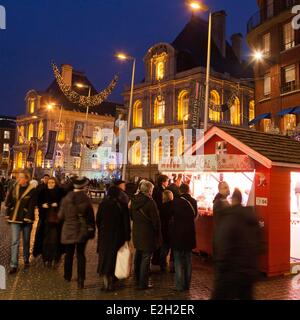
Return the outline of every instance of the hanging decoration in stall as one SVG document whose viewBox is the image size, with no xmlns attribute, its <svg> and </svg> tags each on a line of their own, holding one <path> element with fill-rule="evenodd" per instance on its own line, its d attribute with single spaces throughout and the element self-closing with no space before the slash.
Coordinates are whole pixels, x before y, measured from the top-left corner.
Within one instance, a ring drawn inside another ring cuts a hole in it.
<svg viewBox="0 0 300 320">
<path fill-rule="evenodd" d="M 91 107 L 100 105 L 111 93 L 115 87 L 118 81 L 118 76 L 116 75 L 107 88 L 101 92 L 96 95 L 90 97 L 78 94 L 77 92 L 73 91 L 71 86 L 66 85 L 63 80 L 62 76 L 58 68 L 54 62 L 52 62 L 52 66 L 55 77 L 59 86 L 61 90 L 68 99 L 71 102 L 83 107 Z"/>
</svg>

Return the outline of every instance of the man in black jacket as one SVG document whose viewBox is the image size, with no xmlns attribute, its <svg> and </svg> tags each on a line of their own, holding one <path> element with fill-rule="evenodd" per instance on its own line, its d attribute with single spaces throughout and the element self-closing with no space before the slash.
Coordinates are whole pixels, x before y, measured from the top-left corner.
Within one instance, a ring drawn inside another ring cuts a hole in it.
<svg viewBox="0 0 300 320">
<path fill-rule="evenodd" d="M 253 209 L 249 207 L 242 207 L 242 194 L 237 188 L 232 195 L 232 207 L 223 210 L 218 223 L 215 229 L 215 249 L 214 253 L 215 271 L 215 287 L 213 295 L 213 300 L 228 300 L 235 299 L 248 300 L 252 299 L 253 284 L 258 273 L 257 264 L 258 256 L 261 250 L 260 244 L 261 238 L 259 224 Z"/>
<path fill-rule="evenodd" d="M 174 250 L 175 277 L 176 281 L 176 289 L 179 291 L 189 290 L 192 272 L 192 251 L 196 246 L 196 236 L 194 219 L 195 219 L 198 213 L 196 200 L 191 197 L 189 186 L 183 183 L 180 187 L 180 197 L 174 199 L 173 210 L 173 221 L 171 222 L 170 231 L 171 245 Z"/>
<path fill-rule="evenodd" d="M 9 192 L 5 204 L 8 209 L 7 212 L 7 221 L 11 224 L 12 236 L 10 272 L 8 273 L 13 274 L 17 272 L 20 240 L 20 233 L 23 232 L 23 252 L 25 267 L 29 267 L 30 247 L 30 238 L 32 227 L 34 220 L 34 212 L 36 204 L 36 194 L 35 185 L 29 183 L 30 181 L 30 176 L 27 172 L 19 173 L 17 184 Z"/>
</svg>

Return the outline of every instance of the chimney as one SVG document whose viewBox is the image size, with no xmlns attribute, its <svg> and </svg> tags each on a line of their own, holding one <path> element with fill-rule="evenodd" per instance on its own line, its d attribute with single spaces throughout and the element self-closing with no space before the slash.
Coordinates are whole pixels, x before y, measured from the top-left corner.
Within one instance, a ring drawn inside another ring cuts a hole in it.
<svg viewBox="0 0 300 320">
<path fill-rule="evenodd" d="M 62 67 L 62 77 L 65 84 L 69 86 L 72 86 L 72 78 L 73 68 L 72 66 L 67 64 L 63 64 Z"/>
<path fill-rule="evenodd" d="M 215 43 L 224 58 L 225 58 L 226 54 L 226 13 L 223 9 L 222 11 L 214 12 L 212 15 L 212 36 Z"/>
<path fill-rule="evenodd" d="M 242 34 L 238 33 L 231 35 L 232 48 L 234 52 L 240 63 L 242 62 L 242 46 L 243 38 Z"/>
</svg>

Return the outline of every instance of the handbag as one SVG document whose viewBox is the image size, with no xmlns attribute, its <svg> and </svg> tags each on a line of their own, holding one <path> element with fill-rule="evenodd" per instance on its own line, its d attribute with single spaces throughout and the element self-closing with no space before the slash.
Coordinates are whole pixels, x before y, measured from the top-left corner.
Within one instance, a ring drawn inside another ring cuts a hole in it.
<svg viewBox="0 0 300 320">
<path fill-rule="evenodd" d="M 86 242 L 87 240 L 94 239 L 95 235 L 95 228 L 92 226 L 88 225 L 86 217 L 81 213 L 78 213 L 79 227 L 78 243 Z"/>
<path fill-rule="evenodd" d="M 127 241 L 119 250 L 117 254 L 116 264 L 115 271 L 115 276 L 120 280 L 129 278 L 131 273 L 132 259 L 133 255 L 128 243 Z"/>
</svg>

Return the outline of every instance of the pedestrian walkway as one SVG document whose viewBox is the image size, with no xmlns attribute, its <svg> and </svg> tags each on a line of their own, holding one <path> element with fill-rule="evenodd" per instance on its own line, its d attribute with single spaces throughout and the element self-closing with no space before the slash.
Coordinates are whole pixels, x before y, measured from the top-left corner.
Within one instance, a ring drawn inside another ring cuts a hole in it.
<svg viewBox="0 0 300 320">
<path fill-rule="evenodd" d="M 97 265 L 96 244 L 96 240 L 89 242 L 87 249 L 87 278 L 84 290 L 77 290 L 76 273 L 74 269 L 74 278 L 71 283 L 65 282 L 63 278 L 63 260 L 57 269 L 48 269 L 44 267 L 40 258 L 31 260 L 31 267 L 28 269 L 23 269 L 23 263 L 20 259 L 20 271 L 16 275 L 8 277 L 7 284 L 7 290 L 0 290 L 0 300 L 105 300 L 175 300 L 206 300 L 210 298 L 213 284 L 213 269 L 211 263 L 202 261 L 198 256 L 193 256 L 193 276 L 191 288 L 188 293 L 179 293 L 174 291 L 174 275 L 169 273 L 161 273 L 157 270 L 152 272 L 151 278 L 154 288 L 144 291 L 140 291 L 136 290 L 132 279 L 121 282 L 117 291 L 110 293 L 103 293 L 100 289 L 102 285 L 96 271 Z M 255 299 L 300 299 L 300 280 L 297 287 L 297 278 L 291 276 L 268 279 L 264 279 L 257 284 L 255 294 Z M 9 228 L 2 217 L 0 219 L 0 262 L 8 267 L 9 261 Z"/>
</svg>

